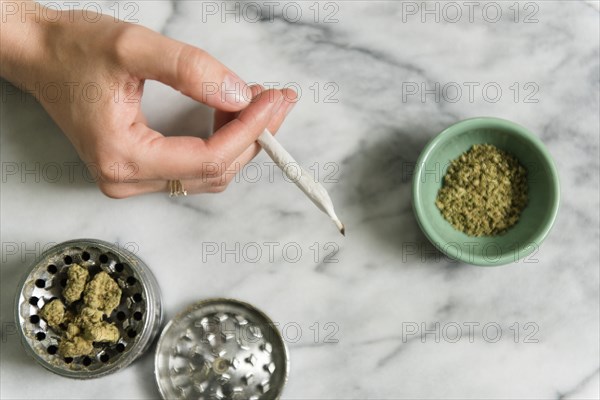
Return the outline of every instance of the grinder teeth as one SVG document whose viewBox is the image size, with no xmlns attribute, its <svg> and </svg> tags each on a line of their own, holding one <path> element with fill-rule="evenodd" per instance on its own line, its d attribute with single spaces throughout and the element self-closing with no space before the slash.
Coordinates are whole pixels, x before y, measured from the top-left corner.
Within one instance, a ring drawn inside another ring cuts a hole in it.
<svg viewBox="0 0 600 400">
<path fill-rule="evenodd" d="M 266 316 L 247 304 L 227 299 L 214 299 L 198 303 L 177 317 L 167 325 L 158 344 L 156 360 L 156 376 L 164 398 L 179 396 L 180 398 L 265 399 L 277 398 L 287 377 L 287 355 L 283 341 L 274 329 L 274 325 Z"/>
</svg>

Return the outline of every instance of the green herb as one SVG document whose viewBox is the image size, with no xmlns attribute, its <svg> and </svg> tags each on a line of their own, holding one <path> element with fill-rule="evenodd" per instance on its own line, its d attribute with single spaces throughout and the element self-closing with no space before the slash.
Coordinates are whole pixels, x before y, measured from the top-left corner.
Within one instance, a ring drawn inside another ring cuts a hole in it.
<svg viewBox="0 0 600 400">
<path fill-rule="evenodd" d="M 110 316 L 113 311 L 120 303 L 122 291 L 117 282 L 107 273 L 103 271 L 98 273 L 88 283 L 89 273 L 88 268 L 74 263 L 68 268 L 66 286 L 62 293 L 65 300 L 70 309 L 66 309 L 65 305 L 61 300 L 56 299 L 46 304 L 40 311 L 40 316 L 52 327 L 58 332 L 62 332 L 62 337 L 59 342 L 58 353 L 64 357 L 76 357 L 86 355 L 91 355 L 94 351 L 94 344 L 103 342 L 116 343 L 119 339 L 119 330 L 115 324 L 111 322 L 104 321 L 104 316 Z M 83 297 L 83 304 L 78 304 Z"/>
<path fill-rule="evenodd" d="M 451 223 L 454 227 L 470 236 L 493 236 L 503 233 L 517 222 L 521 212 L 528 203 L 526 171 L 515 157 L 489 144 L 473 145 L 470 150 L 451 162 L 443 181 L 443 187 L 439 190 L 436 201 L 436 205 L 446 220 Z"/>
</svg>

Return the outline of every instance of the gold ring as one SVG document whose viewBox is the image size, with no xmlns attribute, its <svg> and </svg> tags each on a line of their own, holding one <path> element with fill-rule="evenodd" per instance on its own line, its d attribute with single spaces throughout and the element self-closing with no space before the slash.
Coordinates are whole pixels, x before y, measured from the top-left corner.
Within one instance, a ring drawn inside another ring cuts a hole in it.
<svg viewBox="0 0 600 400">
<path fill-rule="evenodd" d="M 184 195 L 182 196 L 187 196 L 187 192 L 184 187 L 181 181 L 179 180 L 169 180 L 168 183 L 169 191 L 170 189 L 169 197 L 177 196 Z"/>
</svg>

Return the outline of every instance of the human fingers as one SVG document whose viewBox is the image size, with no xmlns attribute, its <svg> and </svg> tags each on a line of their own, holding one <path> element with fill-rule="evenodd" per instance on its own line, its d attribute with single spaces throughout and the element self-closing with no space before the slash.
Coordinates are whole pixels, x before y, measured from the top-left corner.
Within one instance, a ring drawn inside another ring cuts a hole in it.
<svg viewBox="0 0 600 400">
<path fill-rule="evenodd" d="M 217 109 L 229 111 L 237 111 L 246 107 L 250 102 L 251 96 L 247 85 L 240 77 L 204 50 L 193 46 L 167 37 L 144 27 L 136 25 L 129 25 L 120 36 L 116 45 L 118 56 L 128 71 L 139 78 L 156 80 L 164 83 L 172 87 L 195 100 Z"/>
</svg>

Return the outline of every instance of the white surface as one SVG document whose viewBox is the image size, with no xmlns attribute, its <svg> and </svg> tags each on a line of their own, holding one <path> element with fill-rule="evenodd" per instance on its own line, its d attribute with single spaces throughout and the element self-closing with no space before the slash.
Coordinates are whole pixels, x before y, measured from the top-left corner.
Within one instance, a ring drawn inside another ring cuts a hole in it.
<svg viewBox="0 0 600 400">
<path fill-rule="evenodd" d="M 171 199 L 166 194 L 111 201 L 82 178 L 82 166 L 76 166 L 74 183 L 65 176 L 55 183 L 33 177 L 8 176 L 2 184 L 1 398 L 156 398 L 152 352 L 122 372 L 94 381 L 74 381 L 54 376 L 28 358 L 13 333 L 12 302 L 17 282 L 38 248 L 72 238 L 93 237 L 133 247 L 150 266 L 161 284 L 167 319 L 195 300 L 216 296 L 231 296 L 255 304 L 283 326 L 300 325 L 303 335 L 297 343 L 290 342 L 291 372 L 284 399 L 436 399 L 449 398 L 590 399 L 599 397 L 599 82 L 598 7 L 594 2 L 538 1 L 537 23 L 515 23 L 511 2 L 500 2 L 505 18 L 494 24 L 481 19 L 481 6 L 472 24 L 466 15 L 456 24 L 446 20 L 421 22 L 421 12 L 409 16 L 398 2 L 336 2 L 338 23 L 321 22 L 330 11 L 322 2 L 317 25 L 306 1 L 302 20 L 292 24 L 279 18 L 259 23 L 207 17 L 199 1 L 174 3 L 140 2 L 140 22 L 208 50 L 250 82 L 298 82 L 302 97 L 277 138 L 306 168 L 318 162 L 321 182 L 333 163 L 338 166 L 337 183 L 325 183 L 348 230 L 343 239 L 329 220 L 275 170 L 274 177 L 264 154 L 255 160 L 263 175 L 257 182 L 235 182 L 224 194 Z M 446 126 L 461 119 L 481 115 L 503 117 L 525 125 L 545 142 L 558 167 L 562 185 L 562 205 L 556 224 L 532 262 L 493 268 L 473 267 L 438 258 L 417 227 L 411 208 L 410 167 L 427 141 Z M 51 163 L 78 162 L 78 155 L 39 105 L 11 97 L 2 102 L 1 161 L 42 167 Z M 206 110 L 159 84 L 147 83 L 144 106 L 154 127 L 168 134 L 206 134 L 211 127 Z M 430 88 L 455 82 L 464 90 L 459 102 L 410 95 L 403 102 L 403 89 L 412 82 Z M 448 334 L 437 343 L 432 335 L 416 335 L 403 342 L 403 326 L 436 326 Z M 485 101 L 480 88 L 495 81 L 504 92 L 499 102 Z M 487 323 L 498 323 L 504 334 L 496 344 L 484 338 L 481 329 Z M 211 243 L 231 249 L 239 245 L 239 263 L 232 254 L 206 255 Z M 538 86 L 537 103 L 524 103 L 529 81 Z M 338 247 L 337 263 L 323 263 L 329 242 Z M 298 262 L 286 262 L 281 250 L 287 244 L 290 258 L 296 246 L 303 251 Z M 537 325 L 536 343 L 525 343 L 525 323 Z M 327 322 L 337 325 L 336 343 L 324 342 Z M 454 322 L 463 328 L 463 338 L 452 344 Z M 480 84 L 471 103 L 465 81 Z M 479 322 L 471 343 L 464 323 Z M 337 84 L 336 103 L 324 103 L 324 94 L 331 93 Z M 516 81 L 521 91 L 516 103 L 510 88 Z M 278 242 L 273 260 L 265 242 Z M 314 341 L 314 322 L 320 322 L 320 340 Z M 257 246 L 264 253 L 258 262 L 251 262 Z M 533 10 L 520 3 L 520 18 Z M 514 341 L 514 323 L 519 323 L 520 340 Z M 320 250 L 316 262 L 311 247 L 316 242 Z M 313 98 L 315 85 L 321 89 L 318 101 Z M 13 243 L 17 253 L 4 251 Z"/>
</svg>

